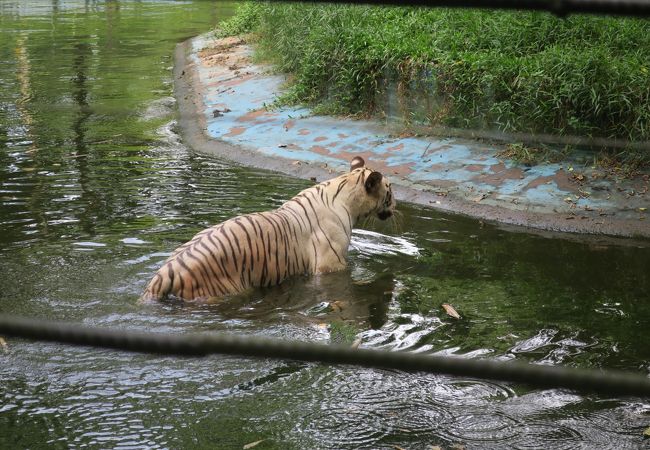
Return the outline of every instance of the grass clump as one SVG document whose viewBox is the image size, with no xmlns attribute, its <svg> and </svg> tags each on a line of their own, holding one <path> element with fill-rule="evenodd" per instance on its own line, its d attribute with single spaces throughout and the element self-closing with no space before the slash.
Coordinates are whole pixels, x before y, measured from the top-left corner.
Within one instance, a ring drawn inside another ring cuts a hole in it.
<svg viewBox="0 0 650 450">
<path fill-rule="evenodd" d="M 565 160 L 572 149 L 570 146 L 558 147 L 553 147 L 540 145 L 536 146 L 529 146 L 522 143 L 511 143 L 506 145 L 503 149 L 496 153 L 497 157 L 509 159 L 524 165 L 529 166 L 545 163 L 557 163 Z"/>
<path fill-rule="evenodd" d="M 222 22 L 217 30 L 216 37 L 224 37 L 249 33 L 255 29 L 256 29 L 260 21 L 260 13 L 262 10 L 259 4 L 252 2 L 242 2 L 238 4 L 235 14 L 227 20 Z"/>
<path fill-rule="evenodd" d="M 650 140 L 650 22 L 644 20 L 581 16 L 559 19 L 544 13 L 496 12 L 396 7 L 291 4 L 252 2 L 244 5 L 233 19 L 222 26 L 222 33 L 255 32 L 258 51 L 282 70 L 294 74 L 295 80 L 285 101 L 310 104 L 321 112 L 345 114 L 385 114 L 385 97 L 391 85 L 405 103 L 424 109 L 418 119 L 426 124 L 478 129 L 496 129 L 509 132 L 546 133 L 641 140 Z"/>
</svg>

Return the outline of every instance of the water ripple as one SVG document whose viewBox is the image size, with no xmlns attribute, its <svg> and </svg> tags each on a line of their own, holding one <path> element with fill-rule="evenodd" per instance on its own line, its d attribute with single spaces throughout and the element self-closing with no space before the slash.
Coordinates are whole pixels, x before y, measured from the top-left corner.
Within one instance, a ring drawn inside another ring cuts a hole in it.
<svg viewBox="0 0 650 450">
<path fill-rule="evenodd" d="M 544 422 L 527 422 L 523 431 L 514 442 L 509 443 L 513 449 L 540 449 L 540 443 L 544 443 L 544 447 L 560 450 L 569 450 L 579 448 L 583 442 L 583 436 L 576 430 L 558 423 L 551 424 Z"/>
<path fill-rule="evenodd" d="M 500 411 L 493 411 L 486 413 L 482 408 L 464 412 L 463 414 L 456 416 L 454 422 L 445 432 L 446 436 L 451 440 L 463 442 L 480 442 L 483 446 L 492 443 L 501 443 L 508 442 L 525 431 L 524 425 L 519 421 Z"/>
</svg>

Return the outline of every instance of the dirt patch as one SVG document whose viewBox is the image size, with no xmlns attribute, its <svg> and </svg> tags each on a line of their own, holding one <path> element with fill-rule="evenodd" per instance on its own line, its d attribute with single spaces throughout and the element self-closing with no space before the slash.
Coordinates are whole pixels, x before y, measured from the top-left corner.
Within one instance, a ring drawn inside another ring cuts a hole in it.
<svg viewBox="0 0 650 450">
<path fill-rule="evenodd" d="M 202 58 L 205 56 L 208 56 L 218 54 L 222 54 L 226 53 L 230 51 L 235 47 L 245 45 L 245 41 L 239 37 L 233 37 L 235 36 L 218 39 L 213 41 L 207 46 L 202 49 L 198 52 L 198 56 Z"/>
<path fill-rule="evenodd" d="M 216 40 L 210 45 L 198 51 L 197 54 L 203 66 L 208 67 L 222 66 L 227 68 L 232 71 L 238 71 L 251 64 L 251 60 L 246 54 L 245 41 L 239 38 L 231 37 Z"/>
</svg>

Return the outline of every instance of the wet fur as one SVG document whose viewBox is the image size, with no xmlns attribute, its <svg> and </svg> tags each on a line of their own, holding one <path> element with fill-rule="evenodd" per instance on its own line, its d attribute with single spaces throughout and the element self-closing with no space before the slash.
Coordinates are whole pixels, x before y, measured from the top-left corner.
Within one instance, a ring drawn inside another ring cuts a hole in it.
<svg viewBox="0 0 650 450">
<path fill-rule="evenodd" d="M 198 233 L 193 239 L 176 249 L 150 281 L 141 297 L 141 301 L 160 300 L 171 296 L 186 300 L 199 300 L 239 293 L 253 287 L 277 285 L 292 275 L 325 273 L 342 269 L 346 266 L 346 257 L 352 229 L 359 219 L 375 216 L 383 220 L 391 216 L 395 209 L 395 202 L 389 181 L 379 173 L 364 167 L 363 159 L 356 157 L 352 162 L 350 172 L 304 190 L 276 210 L 235 217 Z"/>
</svg>

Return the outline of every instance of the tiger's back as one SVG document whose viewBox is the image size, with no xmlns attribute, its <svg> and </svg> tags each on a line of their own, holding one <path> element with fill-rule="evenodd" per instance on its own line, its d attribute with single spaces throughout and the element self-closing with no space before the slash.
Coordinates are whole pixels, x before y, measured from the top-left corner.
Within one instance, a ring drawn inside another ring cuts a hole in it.
<svg viewBox="0 0 650 450">
<path fill-rule="evenodd" d="M 383 219 L 391 215 L 395 205 L 389 182 L 380 174 L 364 167 L 361 159 L 361 165 L 346 174 L 304 190 L 276 210 L 238 216 L 200 232 L 188 242 L 177 248 L 149 282 L 141 298 L 142 301 L 159 300 L 171 296 L 186 300 L 205 299 L 239 293 L 253 287 L 277 285 L 292 275 L 320 273 L 342 269 L 346 264 L 345 258 L 354 224 L 359 218 L 374 213 Z"/>
</svg>

